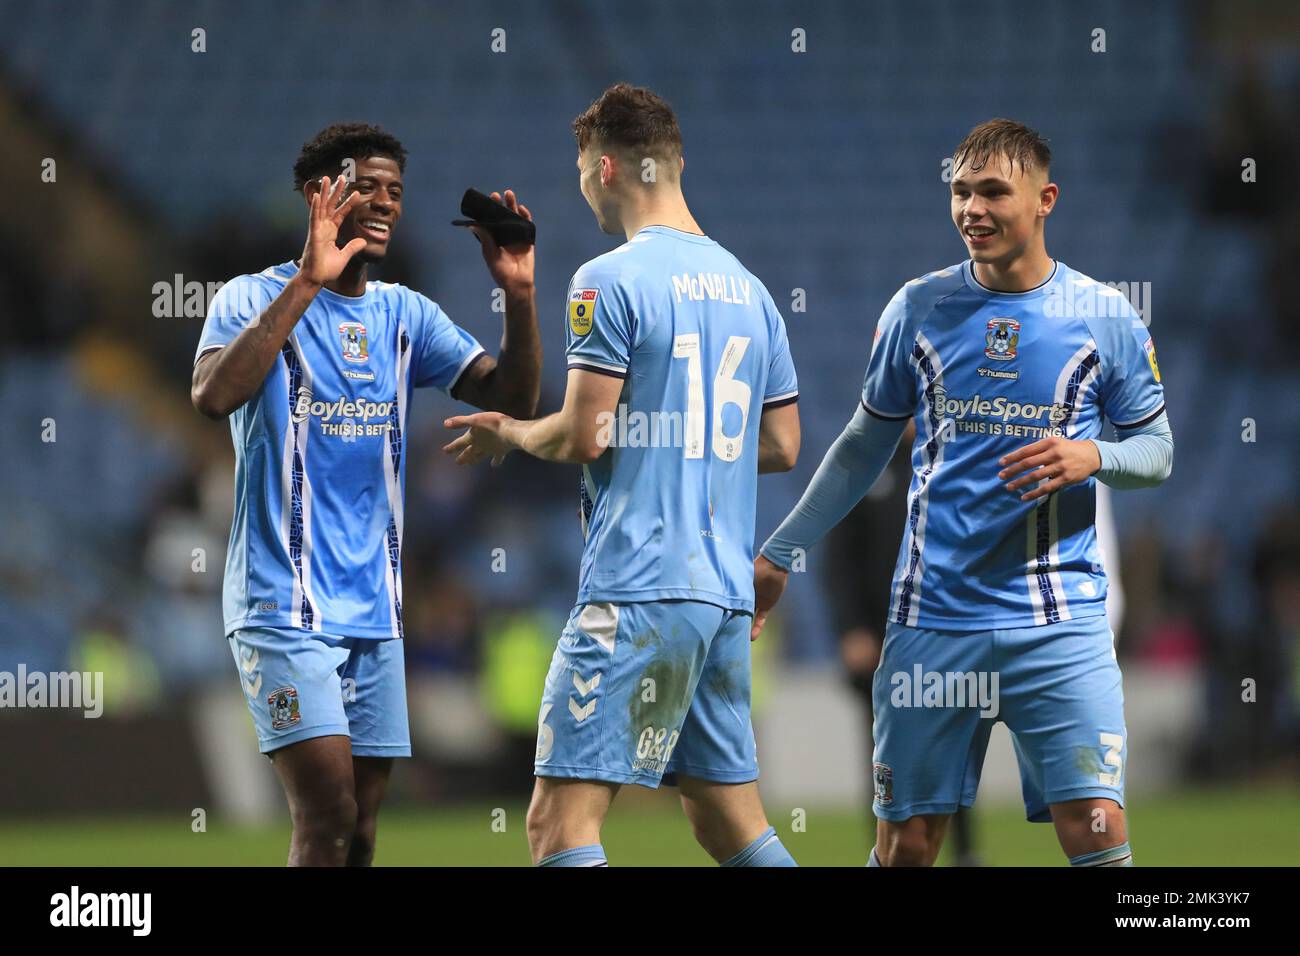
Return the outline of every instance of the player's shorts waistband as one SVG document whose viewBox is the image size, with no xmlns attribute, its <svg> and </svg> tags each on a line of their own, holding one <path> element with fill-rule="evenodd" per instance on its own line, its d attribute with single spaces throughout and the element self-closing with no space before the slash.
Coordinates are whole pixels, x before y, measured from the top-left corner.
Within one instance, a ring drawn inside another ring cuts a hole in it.
<svg viewBox="0 0 1300 956">
<path fill-rule="evenodd" d="M 927 634 L 947 636 L 955 639 L 985 635 L 1037 637 L 1059 632 L 1064 633 L 1097 633 L 1109 631 L 1108 619 L 1103 608 L 1099 613 L 1055 622 L 1018 624 L 1003 623 L 962 627 L 934 627 L 922 624 L 918 625 L 901 624 L 893 620 L 886 622 L 886 636 L 892 633 L 905 634 Z"/>
</svg>

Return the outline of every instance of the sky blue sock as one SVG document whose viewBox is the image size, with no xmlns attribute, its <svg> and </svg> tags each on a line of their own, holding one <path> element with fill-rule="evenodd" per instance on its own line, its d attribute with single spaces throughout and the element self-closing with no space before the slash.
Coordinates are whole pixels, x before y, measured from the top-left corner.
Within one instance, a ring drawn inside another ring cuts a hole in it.
<svg viewBox="0 0 1300 956">
<path fill-rule="evenodd" d="M 882 867 L 882 865 L 877 854 L 875 845 L 872 847 L 866 867 Z"/>
<path fill-rule="evenodd" d="M 1129 842 L 1117 846 L 1068 858 L 1071 866 L 1093 867 L 1108 866 L 1115 867 L 1132 866 L 1132 855 Z"/>
<path fill-rule="evenodd" d="M 796 863 L 782 844 L 773 826 L 769 828 L 738 854 L 721 864 L 724 867 L 795 867 Z"/>
<path fill-rule="evenodd" d="M 596 844 L 564 850 L 546 857 L 539 861 L 537 867 L 593 867 L 608 866 L 605 852 L 600 844 Z"/>
</svg>

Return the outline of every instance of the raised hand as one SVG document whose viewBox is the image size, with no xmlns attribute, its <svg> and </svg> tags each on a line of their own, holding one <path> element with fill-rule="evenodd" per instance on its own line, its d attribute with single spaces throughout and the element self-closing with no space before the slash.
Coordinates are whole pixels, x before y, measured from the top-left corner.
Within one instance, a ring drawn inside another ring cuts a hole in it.
<svg viewBox="0 0 1300 956">
<path fill-rule="evenodd" d="M 999 480 L 1014 479 L 1006 483 L 1006 490 L 1014 492 L 1036 482 L 1038 486 L 1019 496 L 1022 502 L 1032 501 L 1050 494 L 1060 489 L 1084 481 L 1101 467 L 1100 454 L 1094 442 L 1072 440 L 1057 436 L 1051 436 L 1025 446 L 1001 458 L 998 464 L 1005 467 L 998 473 Z"/>
<path fill-rule="evenodd" d="M 321 187 L 311 195 L 309 206 L 309 230 L 302 257 L 300 272 L 305 279 L 320 286 L 337 279 L 354 255 L 366 246 L 366 240 L 358 236 L 339 249 L 337 242 L 340 225 L 361 200 L 360 194 L 354 191 L 340 201 L 340 195 L 346 188 L 347 178 L 342 176 L 332 182 L 327 175 L 321 181 Z"/>
<path fill-rule="evenodd" d="M 499 246 L 487 230 L 479 226 L 470 226 L 471 230 L 480 241 L 484 260 L 494 280 L 509 294 L 530 294 L 534 283 L 534 249 L 532 245 Z M 492 192 L 490 198 L 531 221 L 532 217 L 530 211 L 518 201 L 514 191 L 507 189 L 504 193 Z"/>
<path fill-rule="evenodd" d="M 789 574 L 761 554 L 754 561 L 755 608 L 751 633 L 751 641 L 757 640 L 766 622 L 769 613 L 782 596 Z"/>
</svg>

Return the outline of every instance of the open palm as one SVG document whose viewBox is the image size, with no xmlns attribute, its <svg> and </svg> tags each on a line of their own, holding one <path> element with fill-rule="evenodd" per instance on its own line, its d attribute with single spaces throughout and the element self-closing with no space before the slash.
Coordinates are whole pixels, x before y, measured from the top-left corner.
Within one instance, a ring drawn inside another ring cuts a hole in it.
<svg viewBox="0 0 1300 956">
<path fill-rule="evenodd" d="M 331 184 L 331 178 L 327 176 L 321 180 L 321 188 L 312 194 L 309 205 L 309 230 L 302 258 L 301 272 L 304 277 L 320 286 L 339 277 L 353 256 L 366 246 L 366 241 L 358 236 L 339 249 L 337 242 L 340 226 L 361 198 L 359 193 L 352 193 L 340 202 L 338 197 L 346 185 L 346 178 L 341 176 Z"/>
</svg>

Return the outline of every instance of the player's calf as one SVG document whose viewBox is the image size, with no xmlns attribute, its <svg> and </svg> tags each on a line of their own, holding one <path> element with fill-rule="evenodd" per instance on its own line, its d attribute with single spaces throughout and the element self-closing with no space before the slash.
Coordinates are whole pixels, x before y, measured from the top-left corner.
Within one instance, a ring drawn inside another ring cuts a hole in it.
<svg viewBox="0 0 1300 956">
<path fill-rule="evenodd" d="M 613 784 L 573 779 L 537 777 L 526 820 L 526 829 L 533 860 L 536 865 L 604 865 L 604 853 L 600 846 L 600 829 L 618 786 Z"/>
<path fill-rule="evenodd" d="M 699 844 L 716 861 L 725 866 L 792 866 L 796 864 L 766 819 L 756 783 L 724 784 L 681 775 L 678 779 L 682 806 Z"/>
<path fill-rule="evenodd" d="M 357 811 L 357 818 L 347 858 L 347 865 L 351 867 L 366 867 L 372 864 L 376 846 L 378 813 L 385 794 L 393 763 L 393 758 L 353 757 L 353 766 Z"/>
</svg>

